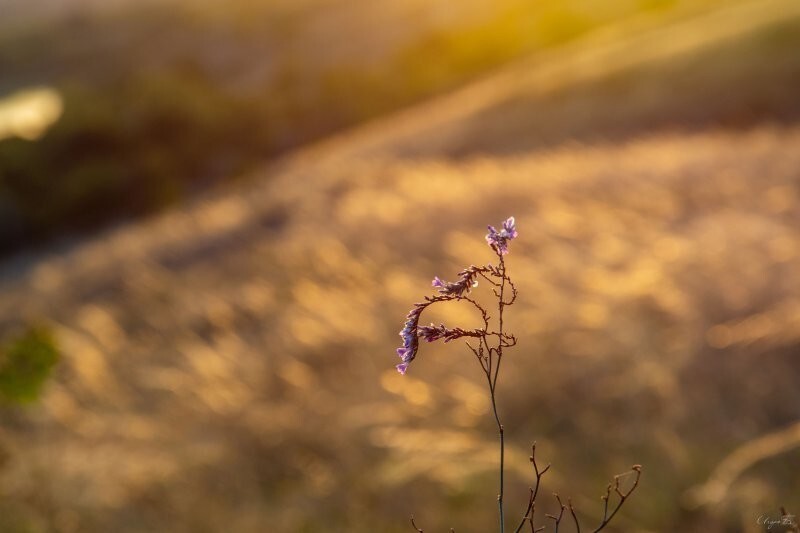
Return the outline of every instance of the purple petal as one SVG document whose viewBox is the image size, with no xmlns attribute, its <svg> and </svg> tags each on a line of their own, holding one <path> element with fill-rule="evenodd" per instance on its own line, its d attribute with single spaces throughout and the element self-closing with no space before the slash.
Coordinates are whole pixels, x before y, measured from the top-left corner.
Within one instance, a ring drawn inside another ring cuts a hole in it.
<svg viewBox="0 0 800 533">
<path fill-rule="evenodd" d="M 487 243 L 491 244 L 496 240 L 498 236 L 498 232 L 497 231 L 494 227 L 489 225 L 488 227 L 489 233 L 487 233 L 486 238 L 485 236 Z"/>
<path fill-rule="evenodd" d="M 518 234 L 516 230 L 515 222 L 515 218 L 512 216 L 507 219 L 503 224 L 503 229 L 507 232 L 509 240 L 510 239 L 516 238 Z"/>
<path fill-rule="evenodd" d="M 406 371 L 407 371 L 408 363 L 403 363 L 396 365 L 396 368 L 400 374 L 405 375 Z"/>
</svg>

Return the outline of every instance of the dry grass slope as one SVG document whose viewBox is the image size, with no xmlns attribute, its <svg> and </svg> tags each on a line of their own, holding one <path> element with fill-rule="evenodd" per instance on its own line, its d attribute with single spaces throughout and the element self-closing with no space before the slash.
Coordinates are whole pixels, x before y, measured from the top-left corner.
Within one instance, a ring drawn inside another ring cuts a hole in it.
<svg viewBox="0 0 800 533">
<path fill-rule="evenodd" d="M 619 531 L 757 531 L 756 516 L 799 501 L 797 452 L 769 459 L 743 473 L 720 503 L 694 510 L 687 505 L 686 490 L 706 480 L 724 456 L 749 440 L 787 425 L 800 418 L 797 351 L 800 346 L 800 132 L 791 102 L 778 90 L 775 111 L 726 128 L 725 109 L 680 131 L 651 120 L 655 102 L 675 102 L 656 82 L 678 69 L 695 73 L 692 59 L 786 33 L 797 18 L 774 19 L 737 7 L 714 16 L 741 16 L 737 35 L 704 36 L 690 51 L 655 52 L 645 42 L 672 46 L 671 33 L 644 33 L 622 46 L 580 48 L 524 64 L 449 97 L 300 152 L 242 186 L 60 251 L 55 249 L 5 265 L 0 290 L 0 330 L 8 332 L 22 321 L 44 319 L 53 325 L 65 358 L 37 408 L 3 412 L 0 524 L 7 531 L 277 531 L 406 531 L 411 510 L 433 531 L 455 526 L 458 532 L 492 520 L 495 444 L 479 374 L 458 346 L 424 350 L 406 378 L 393 372 L 395 333 L 415 294 L 421 297 L 433 276 L 450 277 L 465 264 L 491 260 L 482 238 L 482 226 L 514 213 L 521 231 L 508 262 L 522 295 L 510 321 L 520 345 L 507 360 L 500 399 L 510 440 L 511 499 L 522 511 L 528 477 L 526 454 L 532 439 L 555 468 L 548 489 L 569 490 L 587 519 L 597 519 L 604 478 L 636 461 L 647 465 L 641 492 L 616 525 Z M 619 134 L 598 141 L 610 118 L 582 113 L 594 95 L 605 105 L 622 105 L 603 84 L 640 67 L 653 85 L 633 87 L 638 99 Z M 758 72 L 781 84 L 799 78 L 789 53 Z M 685 97 L 671 111 L 677 125 L 705 101 Z M 476 318 L 454 307 L 430 319 L 467 325 Z M 756 57 L 721 75 L 727 84 L 765 63 Z M 729 107 L 735 110 L 765 93 L 743 86 Z M 546 132 L 564 121 L 588 133 Z M 770 3 L 770 13 L 798 7 L 786 1 Z M 567 73 L 575 74 L 559 93 L 552 85 Z M 558 94 L 564 101 L 543 120 Z"/>
</svg>

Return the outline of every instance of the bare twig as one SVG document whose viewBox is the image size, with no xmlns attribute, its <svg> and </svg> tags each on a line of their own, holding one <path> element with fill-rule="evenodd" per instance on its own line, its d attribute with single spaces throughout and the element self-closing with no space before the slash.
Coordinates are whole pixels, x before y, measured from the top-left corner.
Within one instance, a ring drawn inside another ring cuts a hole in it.
<svg viewBox="0 0 800 533">
<path fill-rule="evenodd" d="M 533 467 L 535 475 L 535 485 L 530 490 L 530 495 L 527 507 L 524 515 L 520 523 L 513 533 L 519 533 L 527 520 L 531 524 L 531 528 L 533 531 L 533 518 L 535 510 L 535 503 L 538 493 L 541 479 L 550 468 L 550 464 L 544 467 L 541 471 L 536 460 L 536 442 L 534 442 L 532 446 L 532 451 L 529 460 Z"/>
<path fill-rule="evenodd" d="M 558 533 L 561 521 L 563 517 L 564 511 L 566 507 L 562 502 L 559 495 L 556 493 L 554 493 L 554 496 L 558 502 L 560 508 L 559 513 L 556 517 L 556 515 L 546 514 L 545 516 L 553 520 L 554 522 L 554 533 Z"/>
<path fill-rule="evenodd" d="M 604 501 L 604 512 L 602 521 L 592 533 L 597 533 L 603 529 L 612 519 L 623 505 L 628 498 L 637 488 L 641 475 L 642 468 L 641 465 L 634 465 L 629 472 L 615 476 L 613 484 L 609 484 L 607 488 L 606 493 L 602 498 Z M 620 485 L 620 480 L 631 474 L 635 476 L 633 483 L 629 489 L 625 491 L 621 490 Z M 619 500 L 614 509 L 609 514 L 609 504 L 612 488 L 619 498 Z"/>
<path fill-rule="evenodd" d="M 580 533 L 581 529 L 580 524 L 576 515 L 576 513 L 571 501 L 571 499 L 568 499 L 568 507 L 569 509 L 575 525 L 576 533 Z"/>
</svg>

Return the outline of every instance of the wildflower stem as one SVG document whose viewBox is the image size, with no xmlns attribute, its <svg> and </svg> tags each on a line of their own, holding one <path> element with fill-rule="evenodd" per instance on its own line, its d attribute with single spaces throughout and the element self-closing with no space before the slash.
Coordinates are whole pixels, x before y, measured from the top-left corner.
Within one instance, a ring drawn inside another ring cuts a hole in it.
<svg viewBox="0 0 800 533">
<path fill-rule="evenodd" d="M 489 385 L 494 415 L 498 427 L 500 442 L 499 491 L 498 501 L 500 525 L 500 533 L 505 533 L 504 522 L 504 504 L 503 500 L 504 492 L 504 428 L 501 422 L 497 411 L 496 398 L 496 386 L 502 359 L 503 337 L 503 322 L 504 294 L 506 278 L 504 262 L 502 254 L 498 254 L 500 262 L 499 270 L 501 277 L 498 306 L 499 338 L 497 347 L 495 350 L 497 354 L 496 364 L 493 377 L 489 372 Z"/>
<path fill-rule="evenodd" d="M 504 533 L 504 504 L 503 500 L 504 492 L 504 428 L 500 420 L 497 408 L 495 389 L 493 384 L 492 371 L 491 366 L 488 372 L 485 371 L 490 391 L 490 395 L 494 416 L 498 429 L 500 444 L 500 466 L 498 504 L 499 509 L 500 533 Z"/>
<path fill-rule="evenodd" d="M 487 380 L 494 418 L 498 429 L 500 447 L 498 508 L 499 512 L 499 532 L 505 533 L 504 498 L 504 428 L 498 413 L 496 391 L 503 354 L 503 348 L 516 346 L 517 338 L 512 334 L 504 334 L 504 310 L 515 303 L 519 291 L 506 272 L 504 257 L 508 252 L 509 241 L 518 237 L 514 217 L 509 217 L 503 224 L 500 232 L 490 225 L 485 239 L 500 260 L 498 265 L 470 266 L 460 272 L 456 282 L 446 282 L 435 276 L 431 286 L 438 288 L 438 295 L 425 297 L 425 302 L 415 304 L 408 314 L 403 328 L 400 333 L 404 344 L 396 351 L 403 361 L 395 367 L 404 375 L 409 364 L 416 356 L 421 338 L 429 342 L 442 339 L 446 342 L 460 338 L 479 340 L 475 345 L 466 341 L 466 345 L 477 359 Z M 424 310 L 436 302 L 467 301 L 480 313 L 483 323 L 483 328 L 468 329 L 439 325 L 419 326 L 420 317 Z M 591 533 L 598 533 L 606 527 L 638 486 L 641 474 L 641 465 L 634 465 L 629 472 L 615 476 L 602 498 L 604 505 L 603 517 L 600 523 Z M 546 526 L 535 528 L 534 519 L 537 497 L 542 476 L 550 469 L 549 465 L 540 470 L 536 460 L 534 442 L 530 458 L 536 478 L 535 487 L 531 487 L 527 508 L 514 533 L 520 533 L 527 522 L 532 533 L 544 531 Z M 477 287 L 478 276 L 489 282 L 491 293 L 498 299 L 497 332 L 490 327 L 491 317 L 481 303 L 471 295 L 472 288 Z M 567 509 L 577 533 L 582 533 L 576 510 L 568 497 L 566 506 L 557 494 L 555 495 L 560 509 L 558 515 L 546 514 L 545 517 L 553 521 L 554 533 L 558 531 Z M 622 490 L 621 481 L 627 475 L 635 476 L 628 489 Z M 423 533 L 422 529 L 418 527 L 412 514 L 410 523 L 417 533 Z M 611 492 L 615 495 L 616 505 L 610 508 Z M 782 518 L 790 517 L 782 508 Z M 791 530 L 798 531 L 796 526 Z"/>
<path fill-rule="evenodd" d="M 491 389 L 493 397 L 495 390 L 502 358 L 502 351 L 503 345 L 502 341 L 503 337 L 503 313 L 505 304 L 504 299 L 505 284 L 507 279 L 505 271 L 504 260 L 502 255 L 499 255 L 500 262 L 499 271 L 501 274 L 501 281 L 498 306 L 499 336 L 499 340 L 497 350 L 497 363 L 491 385 Z"/>
<path fill-rule="evenodd" d="M 494 390 L 492 390 L 492 403 L 495 417 L 498 427 L 500 443 L 500 486 L 498 499 L 500 526 L 500 532 L 504 533 L 504 504 L 503 500 L 504 490 L 504 428 L 500 421 L 497 411 Z"/>
<path fill-rule="evenodd" d="M 403 328 L 400 333 L 404 343 L 396 351 L 402 362 L 395 367 L 402 374 L 406 373 L 409 363 L 416 357 L 421 337 L 429 342 L 442 339 L 446 342 L 463 337 L 477 338 L 479 342 L 474 346 L 467 341 L 467 346 L 478 360 L 487 379 L 494 417 L 497 425 L 500 443 L 499 488 L 498 500 L 500 533 L 505 533 L 504 500 L 504 427 L 498 414 L 496 390 L 504 347 L 510 347 L 516 345 L 516 336 L 504 334 L 503 314 L 505 306 L 512 305 L 516 298 L 517 290 L 506 273 L 504 257 L 508 252 L 508 242 L 518 236 L 513 216 L 503 222 L 501 232 L 489 225 L 486 241 L 498 257 L 500 264 L 496 267 L 491 265 L 479 266 L 472 265 L 461 271 L 457 281 L 447 282 L 435 277 L 431 284 L 438 289 L 438 296 L 426 296 L 424 303 L 417 303 L 408 314 Z M 484 328 L 468 330 L 460 328 L 449 328 L 444 325 L 419 326 L 420 317 L 424 310 L 435 303 L 462 300 L 469 302 L 480 313 Z M 498 331 L 492 331 L 489 324 L 491 318 L 484 307 L 470 295 L 471 289 L 477 286 L 478 276 L 489 282 L 491 291 L 498 300 Z M 421 533 L 417 527 L 412 516 L 411 525 Z M 508 302 L 505 297 L 508 290 L 511 296 Z M 491 345 L 496 337 L 496 346 Z"/>
</svg>

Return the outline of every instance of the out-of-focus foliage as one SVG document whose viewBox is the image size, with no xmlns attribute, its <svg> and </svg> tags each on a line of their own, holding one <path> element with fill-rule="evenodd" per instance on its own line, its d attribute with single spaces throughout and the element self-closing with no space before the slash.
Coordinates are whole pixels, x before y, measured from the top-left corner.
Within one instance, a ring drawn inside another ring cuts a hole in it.
<svg viewBox="0 0 800 533">
<path fill-rule="evenodd" d="M 44 385 L 59 357 L 58 351 L 51 333 L 42 327 L 28 328 L 25 333 L 9 342 L 0 351 L 0 397 L 8 401 L 18 403 L 30 403 L 38 398 Z"/>
<path fill-rule="evenodd" d="M 133 79 L 104 89 L 79 85 L 64 89 L 65 114 L 40 141 L 10 139 L 0 143 L 0 189 L 9 209 L 21 215 L 16 224 L 30 230 L 17 235 L 17 239 L 46 234 L 56 228 L 62 230 L 91 228 L 112 218 L 143 213 L 181 198 L 187 189 L 196 189 L 209 181 L 240 172 L 245 162 L 244 153 L 250 153 L 250 163 L 263 143 L 255 114 L 247 102 L 223 95 L 212 86 L 193 76 L 174 74 Z"/>
<path fill-rule="evenodd" d="M 32 84 L 53 86 L 63 94 L 65 112 L 61 120 L 39 140 L 0 139 L 0 250 L 23 247 L 43 237 L 97 227 L 109 221 L 153 211 L 215 183 L 233 180 L 253 164 L 309 141 L 453 87 L 522 54 L 556 45 L 615 19 L 655 9 L 678 12 L 688 4 L 695 10 L 709 2 L 638 2 L 544 1 L 463 2 L 456 11 L 449 2 L 383 3 L 378 7 L 342 1 L 238 3 L 170 2 L 119 5 L 96 10 L 53 6 L 54 15 L 25 18 L 31 7 L 6 0 L 8 13 L 18 13 L 0 24 L 0 91 L 12 91 Z"/>
</svg>

